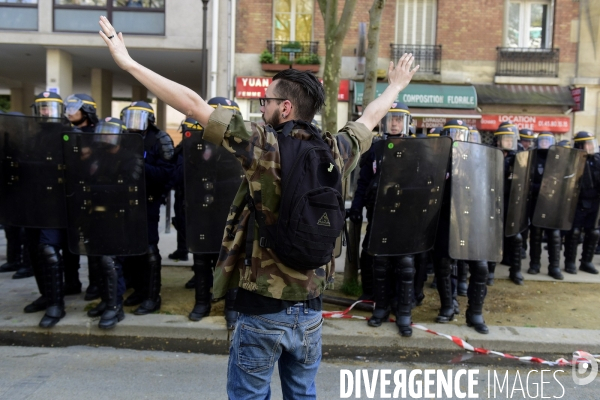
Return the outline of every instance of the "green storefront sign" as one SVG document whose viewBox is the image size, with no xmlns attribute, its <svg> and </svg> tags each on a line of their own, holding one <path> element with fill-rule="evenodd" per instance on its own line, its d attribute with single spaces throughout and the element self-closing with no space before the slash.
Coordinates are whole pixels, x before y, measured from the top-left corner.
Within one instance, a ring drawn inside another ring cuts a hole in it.
<svg viewBox="0 0 600 400">
<path fill-rule="evenodd" d="M 473 109 L 477 107 L 477 96 L 474 86 L 433 85 L 423 84 L 410 84 L 398 96 L 397 101 L 405 103 L 408 107 Z M 354 82 L 354 105 L 362 105 L 364 86 L 364 82 Z M 376 97 L 380 96 L 388 85 L 387 83 L 377 83 L 376 92 Z"/>
</svg>

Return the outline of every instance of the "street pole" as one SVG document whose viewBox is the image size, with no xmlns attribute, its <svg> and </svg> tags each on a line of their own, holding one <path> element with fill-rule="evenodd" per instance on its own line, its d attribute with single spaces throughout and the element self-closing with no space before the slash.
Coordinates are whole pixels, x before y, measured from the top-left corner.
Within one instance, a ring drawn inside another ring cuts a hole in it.
<svg viewBox="0 0 600 400">
<path fill-rule="evenodd" d="M 200 93 L 204 100 L 208 100 L 207 73 L 208 73 L 207 52 L 206 46 L 207 44 L 207 6 L 210 0 L 202 0 L 203 6 L 203 27 L 202 48 L 201 55 L 202 53 L 201 68 L 201 89 Z"/>
</svg>

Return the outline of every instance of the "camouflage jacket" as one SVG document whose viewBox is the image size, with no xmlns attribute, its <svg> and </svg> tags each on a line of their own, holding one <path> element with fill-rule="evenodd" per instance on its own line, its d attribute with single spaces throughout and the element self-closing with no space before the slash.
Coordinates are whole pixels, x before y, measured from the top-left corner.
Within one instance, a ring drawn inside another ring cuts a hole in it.
<svg viewBox="0 0 600 400">
<path fill-rule="evenodd" d="M 225 296 L 227 289 L 239 287 L 263 296 L 284 300 L 302 301 L 311 299 L 320 295 L 328 283 L 333 281 L 334 265 L 333 261 L 317 269 L 300 272 L 283 265 L 273 251 L 267 248 L 261 248 L 258 243 L 258 227 L 254 227 L 255 231 L 251 265 L 244 266 L 247 225 L 251 214 L 246 205 L 240 214 L 239 209 L 244 203 L 244 198 L 249 191 L 252 196 L 256 207 L 266 215 L 266 226 L 277 223 L 281 190 L 281 178 L 280 155 L 276 136 L 255 123 L 245 122 L 242 118 L 219 106 L 212 114 L 206 127 L 203 138 L 230 151 L 241 163 L 246 176 L 241 185 L 230 209 L 217 265 L 214 274 L 213 295 L 216 299 Z M 349 122 L 336 136 L 326 132 L 323 137 L 330 147 L 338 168 L 342 173 L 343 183 L 357 164 L 361 154 L 370 148 L 373 134 L 361 123 Z M 296 138 L 305 140 L 309 138 L 308 133 L 294 129 L 290 135 Z M 261 190 L 262 200 L 257 202 L 253 194 Z"/>
</svg>

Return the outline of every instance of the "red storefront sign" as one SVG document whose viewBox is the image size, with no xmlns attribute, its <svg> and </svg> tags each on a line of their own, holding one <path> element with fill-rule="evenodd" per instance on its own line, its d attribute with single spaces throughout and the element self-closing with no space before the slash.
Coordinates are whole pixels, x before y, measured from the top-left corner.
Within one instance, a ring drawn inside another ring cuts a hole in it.
<svg viewBox="0 0 600 400">
<path fill-rule="evenodd" d="M 573 111 L 584 111 L 585 109 L 584 104 L 585 106 L 585 88 L 574 88 L 572 89 L 571 90 L 571 94 L 574 101 L 575 102 L 575 106 L 573 107 Z"/>
<path fill-rule="evenodd" d="M 266 89 L 272 81 L 272 78 L 268 77 L 236 77 L 236 93 L 235 97 L 239 99 L 257 99 L 265 96 Z M 340 80 L 340 84 L 338 94 L 338 100 L 347 102 L 349 99 L 349 80 Z"/>
<path fill-rule="evenodd" d="M 480 130 L 494 131 L 498 127 L 501 122 L 510 120 L 520 129 L 528 128 L 536 132 L 547 131 L 555 133 L 568 133 L 571 128 L 571 121 L 570 117 L 539 116 L 519 115 L 482 115 L 482 119 L 477 122 L 477 128 Z"/>
<path fill-rule="evenodd" d="M 419 128 L 428 128 L 443 127 L 450 118 L 438 117 L 413 117 L 417 124 L 416 127 Z M 463 121 L 466 126 L 476 126 L 478 121 L 477 119 L 461 118 L 456 118 Z"/>
</svg>

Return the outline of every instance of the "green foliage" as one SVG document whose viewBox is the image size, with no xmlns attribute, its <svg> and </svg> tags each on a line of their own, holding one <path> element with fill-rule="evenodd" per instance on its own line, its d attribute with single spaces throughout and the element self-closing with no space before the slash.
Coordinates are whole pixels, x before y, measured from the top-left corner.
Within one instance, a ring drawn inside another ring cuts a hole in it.
<svg viewBox="0 0 600 400">
<path fill-rule="evenodd" d="M 0 110 L 6 112 L 10 111 L 10 96 L 8 95 L 0 95 Z"/>
<path fill-rule="evenodd" d="M 291 63 L 288 57 L 284 55 L 283 55 L 278 58 L 278 64 L 287 64 L 287 65 L 291 64 Z"/>
<path fill-rule="evenodd" d="M 306 56 L 302 56 L 295 59 L 295 63 L 297 64 L 306 65 L 318 65 L 320 64 L 320 60 L 317 54 L 311 53 L 310 55 Z"/>
<path fill-rule="evenodd" d="M 352 280 L 348 282 L 347 282 L 342 285 L 340 289 L 344 294 L 357 297 L 361 295 L 362 293 L 362 285 L 357 281 L 359 280 Z"/>
<path fill-rule="evenodd" d="M 268 51 L 269 50 L 264 50 L 260 55 L 260 63 L 266 63 L 270 64 L 274 63 L 274 58 L 273 54 Z"/>
<path fill-rule="evenodd" d="M 302 48 L 302 46 L 300 42 L 296 41 L 290 41 L 290 42 L 282 46 L 282 48 L 289 49 L 297 49 L 301 50 Z"/>
</svg>

